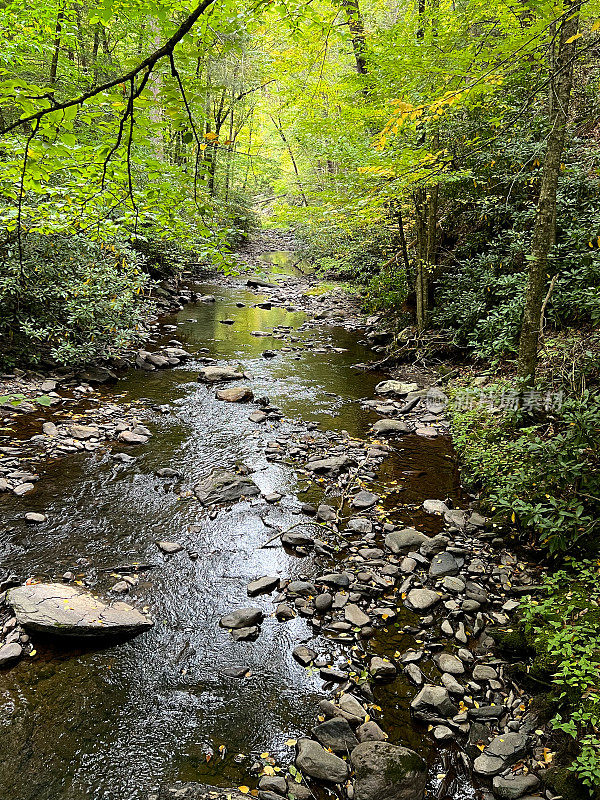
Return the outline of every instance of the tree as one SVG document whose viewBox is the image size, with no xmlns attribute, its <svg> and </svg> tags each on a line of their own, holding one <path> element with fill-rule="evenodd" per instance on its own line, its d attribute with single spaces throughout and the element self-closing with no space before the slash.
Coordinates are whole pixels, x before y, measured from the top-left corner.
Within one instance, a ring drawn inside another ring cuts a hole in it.
<svg viewBox="0 0 600 800">
<path fill-rule="evenodd" d="M 569 116 L 570 99 L 573 80 L 573 69 L 576 56 L 576 45 L 581 2 L 568 3 L 562 17 L 558 33 L 559 40 L 556 55 L 552 60 L 549 87 L 550 100 L 549 131 L 532 242 L 519 346 L 518 375 L 527 387 L 533 385 L 535 379 L 541 315 L 546 283 L 549 253 L 555 242 L 557 189 Z"/>
</svg>

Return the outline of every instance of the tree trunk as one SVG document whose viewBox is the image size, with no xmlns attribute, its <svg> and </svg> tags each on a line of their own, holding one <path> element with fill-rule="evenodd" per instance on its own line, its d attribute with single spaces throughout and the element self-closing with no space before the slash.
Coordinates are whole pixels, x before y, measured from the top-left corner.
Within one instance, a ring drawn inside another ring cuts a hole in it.
<svg viewBox="0 0 600 800">
<path fill-rule="evenodd" d="M 61 41 L 62 23 L 64 19 L 64 13 L 61 9 L 57 15 L 55 30 L 55 36 L 53 46 L 53 54 L 50 68 L 49 81 L 51 87 L 55 86 L 57 77 L 58 63 Z"/>
<path fill-rule="evenodd" d="M 342 5 L 346 12 L 348 26 L 350 30 L 357 71 L 359 75 L 366 75 L 368 71 L 366 61 L 366 46 L 364 25 L 359 5 L 359 0 L 342 0 Z"/>
<path fill-rule="evenodd" d="M 557 187 L 564 147 L 573 77 L 573 63 L 577 46 L 572 40 L 578 29 L 580 2 L 567 5 L 560 28 L 558 49 L 555 56 L 550 85 L 551 100 L 550 130 L 542 173 L 540 191 L 532 241 L 532 250 L 530 256 L 523 317 L 520 336 L 518 366 L 517 372 L 525 387 L 531 387 L 535 380 L 541 314 L 547 275 L 548 255 L 555 241 Z"/>
</svg>

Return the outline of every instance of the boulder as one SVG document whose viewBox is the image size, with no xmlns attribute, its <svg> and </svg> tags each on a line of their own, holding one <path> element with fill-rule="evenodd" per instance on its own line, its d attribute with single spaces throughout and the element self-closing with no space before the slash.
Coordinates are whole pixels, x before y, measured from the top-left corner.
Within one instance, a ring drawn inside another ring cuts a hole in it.
<svg viewBox="0 0 600 800">
<path fill-rule="evenodd" d="M 198 499 L 205 505 L 235 502 L 244 497 L 256 496 L 260 494 L 259 489 L 251 478 L 226 471 L 220 470 L 214 472 L 209 476 L 201 481 L 193 488 Z"/>
<path fill-rule="evenodd" d="M 427 781 L 427 767 L 425 761 L 416 753 L 408 748 L 397 746 L 381 741 L 369 741 L 359 744 L 352 752 L 350 758 L 355 775 L 354 782 L 354 800 L 423 800 Z"/>
<path fill-rule="evenodd" d="M 77 424 L 70 425 L 69 432 L 70 436 L 74 439 L 81 440 L 87 440 L 93 437 L 97 437 L 99 434 L 98 428 L 94 426 L 88 426 Z"/>
<path fill-rule="evenodd" d="M 80 588 L 68 585 L 51 583 L 40 583 L 13 588 L 8 592 L 7 601 L 11 606 L 19 624 L 29 629 L 44 633 L 75 637 L 94 637 L 136 634 L 151 627 L 153 623 L 152 619 L 132 606 L 121 601 L 107 604 Z"/>
<path fill-rule="evenodd" d="M 345 620 L 354 626 L 363 627 L 371 622 L 370 617 L 362 611 L 358 605 L 349 602 L 344 609 L 344 614 Z"/>
<path fill-rule="evenodd" d="M 319 744 L 311 739 L 303 738 L 298 741 L 297 747 L 296 766 L 303 774 L 320 781 L 339 784 L 345 782 L 349 774 L 349 769 L 347 763 L 337 756 L 327 751 Z"/>
<path fill-rule="evenodd" d="M 309 666 L 314 660 L 317 656 L 317 652 L 310 648 L 304 645 L 299 645 L 294 649 L 292 654 L 295 659 L 304 667 Z"/>
<path fill-rule="evenodd" d="M 173 542 L 164 540 L 159 540 L 155 542 L 157 546 L 164 554 L 173 554 L 179 552 L 183 550 L 183 546 L 177 542 Z"/>
</svg>

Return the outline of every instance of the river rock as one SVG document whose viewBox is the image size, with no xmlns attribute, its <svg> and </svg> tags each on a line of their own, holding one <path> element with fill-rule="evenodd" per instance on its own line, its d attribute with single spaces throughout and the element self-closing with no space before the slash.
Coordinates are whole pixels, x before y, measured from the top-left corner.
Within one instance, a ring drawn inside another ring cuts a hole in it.
<svg viewBox="0 0 600 800">
<path fill-rule="evenodd" d="M 386 734 L 374 720 L 370 720 L 357 727 L 356 734 L 360 742 L 373 741 L 384 741 L 388 738 Z"/>
<path fill-rule="evenodd" d="M 410 432 L 409 426 L 404 422 L 398 420 L 388 419 L 380 419 L 371 427 L 376 434 L 382 435 L 405 434 Z"/>
<path fill-rule="evenodd" d="M 278 288 L 277 284 L 268 281 L 261 278 L 253 276 L 247 279 L 246 285 L 253 288 Z"/>
<path fill-rule="evenodd" d="M 43 422 L 42 429 L 43 434 L 54 437 L 58 435 L 58 429 L 55 423 L 51 422 L 52 421 Z"/>
<path fill-rule="evenodd" d="M 375 680 L 387 680 L 393 678 L 397 672 L 395 665 L 389 661 L 380 657 L 376 656 L 371 659 L 369 667 L 369 671 Z"/>
<path fill-rule="evenodd" d="M 412 589 L 408 594 L 406 598 L 406 605 L 413 610 L 420 612 L 425 611 L 431 608 L 439 602 L 441 598 L 437 593 L 429 589 L 423 588 L 418 589 Z"/>
<path fill-rule="evenodd" d="M 0 647 L 0 667 L 6 666 L 18 660 L 22 654 L 22 646 L 15 642 L 7 644 Z"/>
<path fill-rule="evenodd" d="M 455 656 L 449 653 L 443 652 L 433 657 L 434 662 L 440 671 L 444 673 L 448 673 L 452 675 L 460 675 L 464 674 L 465 670 L 464 666 L 461 660 Z"/>
<path fill-rule="evenodd" d="M 344 616 L 347 622 L 348 622 L 354 626 L 363 627 L 370 623 L 370 617 L 361 610 L 359 606 L 353 603 L 348 603 L 344 609 Z"/>
<path fill-rule="evenodd" d="M 337 717 L 326 721 L 316 726 L 312 732 L 316 739 L 325 747 L 339 753 L 348 753 L 359 743 L 347 720 L 341 717 Z"/>
<path fill-rule="evenodd" d="M 221 627 L 228 629 L 238 629 L 251 627 L 260 624 L 264 617 L 264 613 L 261 608 L 250 607 L 235 610 L 229 614 L 222 617 L 219 623 Z"/>
<path fill-rule="evenodd" d="M 233 403 L 241 403 L 253 400 L 254 396 L 252 390 L 248 387 L 235 387 L 217 390 L 216 394 L 216 399 Z"/>
<path fill-rule="evenodd" d="M 446 688 L 428 684 L 426 684 L 411 702 L 410 707 L 413 714 L 416 718 L 427 720 L 432 711 L 438 715 L 444 717 L 453 717 L 457 712 L 457 707 L 451 699 Z"/>
<path fill-rule="evenodd" d="M 320 781 L 331 783 L 344 783 L 350 773 L 347 763 L 337 756 L 328 752 L 319 744 L 311 739 L 303 738 L 298 741 L 297 747 L 296 766 L 303 774 Z"/>
<path fill-rule="evenodd" d="M 317 652 L 310 648 L 304 645 L 299 645 L 294 649 L 292 654 L 295 659 L 304 667 L 309 666 L 314 660 L 317 656 Z"/>
<path fill-rule="evenodd" d="M 259 495 L 260 491 L 258 487 L 250 477 L 240 475 L 226 471 L 220 470 L 214 472 L 209 476 L 201 481 L 193 488 L 198 499 L 205 505 L 235 502 L 244 497 L 250 497 Z"/>
<path fill-rule="evenodd" d="M 120 432 L 117 438 L 120 442 L 133 445 L 138 444 L 144 444 L 148 441 L 149 437 L 145 435 L 131 431 L 127 430 Z"/>
<path fill-rule="evenodd" d="M 247 592 L 250 597 L 253 597 L 262 594 L 270 593 L 279 586 L 279 576 L 265 576 L 250 582 L 247 586 Z"/>
<path fill-rule="evenodd" d="M 504 776 L 496 776 L 493 780 L 493 794 L 500 800 L 517 800 L 528 793 L 536 790 L 539 785 L 539 780 L 536 775 L 530 773 L 528 774 L 519 774 Z"/>
<path fill-rule="evenodd" d="M 310 472 L 321 474 L 336 474 L 348 468 L 352 462 L 348 456 L 340 456 L 338 457 L 332 457 L 309 462 L 305 465 L 305 469 Z"/>
<path fill-rule="evenodd" d="M 354 800 L 423 800 L 427 779 L 427 769 L 425 761 L 416 753 L 408 748 L 396 746 L 380 740 L 360 743 L 352 752 L 350 758 L 355 773 L 354 784 Z"/>
<path fill-rule="evenodd" d="M 159 540 L 155 542 L 157 546 L 164 554 L 173 554 L 182 551 L 184 548 L 180 543 L 163 540 Z"/>
<path fill-rule="evenodd" d="M 378 394 L 392 394 L 402 396 L 418 390 L 419 388 L 416 383 L 409 383 L 393 380 L 386 380 L 376 385 L 375 390 Z"/>
<path fill-rule="evenodd" d="M 25 520 L 30 523 L 39 524 L 47 521 L 46 515 L 42 513 L 31 512 L 27 512 L 24 516 Z"/>
<path fill-rule="evenodd" d="M 423 502 L 423 508 L 426 513 L 443 515 L 449 510 L 447 505 L 442 500 L 432 499 L 428 499 Z"/>
<path fill-rule="evenodd" d="M 132 606 L 121 601 L 107 604 L 78 587 L 63 584 L 41 583 L 17 587 L 8 591 L 7 600 L 13 609 L 19 624 L 29 629 L 44 633 L 77 637 L 97 637 L 102 636 L 135 634 L 149 628 L 154 624 L 151 618 L 137 610 Z"/>
<path fill-rule="evenodd" d="M 353 498 L 351 502 L 352 507 L 358 509 L 366 509 L 371 507 L 379 501 L 379 496 L 365 490 L 360 490 Z"/>
<path fill-rule="evenodd" d="M 235 368 L 226 366 L 206 366 L 200 369 L 198 379 L 199 381 L 207 383 L 215 383 L 233 380 L 243 379 L 244 375 Z"/>
<path fill-rule="evenodd" d="M 429 570 L 429 575 L 434 578 L 440 578 L 446 576 L 456 576 L 459 572 L 459 567 L 456 560 L 452 554 L 444 551 L 434 556 L 431 562 Z"/>
<path fill-rule="evenodd" d="M 385 538 L 385 545 L 393 554 L 403 553 L 419 549 L 422 543 L 428 539 L 426 535 L 413 528 L 405 528 L 398 531 L 393 531 L 387 534 Z"/>
<path fill-rule="evenodd" d="M 69 429 L 69 434 L 73 439 L 82 440 L 86 440 L 98 436 L 99 432 L 97 427 L 93 426 L 88 426 L 77 424 L 72 424 Z"/>
<path fill-rule="evenodd" d="M 485 748 L 479 757 L 475 759 L 473 768 L 476 773 L 483 776 L 490 777 L 497 775 L 507 767 L 515 763 L 521 758 L 527 754 L 528 746 L 528 740 L 525 735 L 517 732 L 511 732 L 495 736 Z"/>
</svg>

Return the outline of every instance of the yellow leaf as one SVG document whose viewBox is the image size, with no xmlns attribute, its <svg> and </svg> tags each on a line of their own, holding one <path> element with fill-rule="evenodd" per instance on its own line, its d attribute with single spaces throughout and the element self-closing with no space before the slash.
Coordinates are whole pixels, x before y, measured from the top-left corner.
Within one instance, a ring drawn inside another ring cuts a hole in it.
<svg viewBox="0 0 600 800">
<path fill-rule="evenodd" d="M 250 792 L 250 788 L 248 786 L 244 785 L 240 786 L 238 786 L 238 790 L 243 794 L 247 794 Z"/>
<path fill-rule="evenodd" d="M 269 752 L 263 752 L 262 754 L 261 752 L 260 758 L 265 759 L 269 757 Z"/>
<path fill-rule="evenodd" d="M 286 746 L 291 747 L 295 746 L 297 744 L 297 740 L 293 739 L 288 739 L 285 743 Z"/>
<path fill-rule="evenodd" d="M 599 30 L 600 30 L 600 19 L 593 24 L 591 31 L 593 33 Z"/>
<path fill-rule="evenodd" d="M 580 32 L 566 40 L 566 44 L 570 44 L 578 39 L 583 37 L 583 33 Z"/>
<path fill-rule="evenodd" d="M 266 765 L 263 769 L 263 773 L 264 775 L 271 776 L 275 774 L 275 770 L 272 766 Z"/>
</svg>

